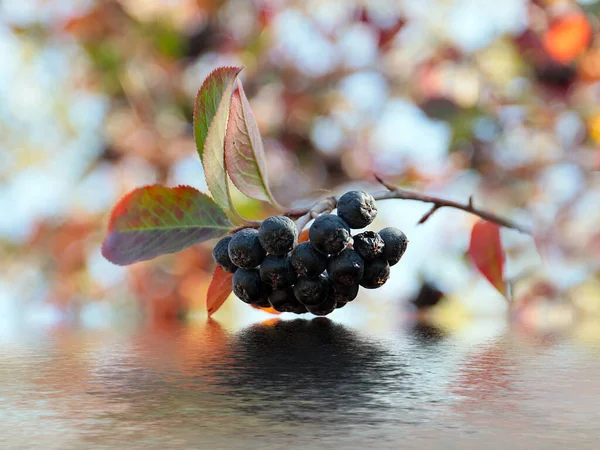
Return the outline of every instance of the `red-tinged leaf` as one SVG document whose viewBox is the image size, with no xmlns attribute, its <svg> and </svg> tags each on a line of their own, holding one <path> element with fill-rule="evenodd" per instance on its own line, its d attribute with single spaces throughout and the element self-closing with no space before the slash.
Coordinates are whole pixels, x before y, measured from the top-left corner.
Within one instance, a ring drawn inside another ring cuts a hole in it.
<svg viewBox="0 0 600 450">
<path fill-rule="evenodd" d="M 281 314 L 282 313 L 278 311 L 271 307 L 261 307 L 254 305 L 250 305 L 255 309 L 257 309 L 265 312 L 270 314 L 277 315 Z"/>
<path fill-rule="evenodd" d="M 544 46 L 549 55 L 558 62 L 565 64 L 569 63 L 582 52 L 583 52 L 590 42 L 592 37 L 592 31 L 588 19 L 582 14 L 574 14 L 561 18 L 553 23 L 544 36 Z"/>
<path fill-rule="evenodd" d="M 181 186 L 173 188 L 157 185 L 153 185 L 136 189 L 125 196 L 114 208 L 109 222 L 108 233 L 102 245 L 102 253 L 105 258 L 118 265 L 126 265 L 153 258 L 159 255 L 173 253 L 198 243 L 224 235 L 234 227 L 225 214 L 211 198 L 188 186 Z"/>
<path fill-rule="evenodd" d="M 202 162 L 208 187 L 215 201 L 228 215 L 233 221 L 240 222 L 232 202 L 229 189 L 229 182 L 225 167 L 224 145 L 231 100 L 235 82 L 241 68 L 233 67 L 221 67 L 212 72 L 205 80 L 198 92 L 194 110 L 194 133 L 197 150 Z"/>
<path fill-rule="evenodd" d="M 263 143 L 259 129 L 241 83 L 238 78 L 237 87 L 232 96 L 226 135 L 225 140 L 225 159 L 227 172 L 236 187 L 243 193 L 249 197 L 277 205 L 268 186 L 266 166 Z"/>
<path fill-rule="evenodd" d="M 232 291 L 232 282 L 233 274 L 225 271 L 218 265 L 215 268 L 212 279 L 207 292 L 207 312 L 209 317 L 219 309 L 228 298 Z"/>
<path fill-rule="evenodd" d="M 303 242 L 305 242 L 309 240 L 309 229 L 305 229 L 299 234 L 298 241 L 299 244 Z"/>
<path fill-rule="evenodd" d="M 501 243 L 499 226 L 488 221 L 480 220 L 474 226 L 472 230 L 469 251 L 469 255 L 477 268 L 500 293 L 506 297 L 507 293 L 507 286 L 504 277 L 504 272 L 505 254 Z"/>
</svg>

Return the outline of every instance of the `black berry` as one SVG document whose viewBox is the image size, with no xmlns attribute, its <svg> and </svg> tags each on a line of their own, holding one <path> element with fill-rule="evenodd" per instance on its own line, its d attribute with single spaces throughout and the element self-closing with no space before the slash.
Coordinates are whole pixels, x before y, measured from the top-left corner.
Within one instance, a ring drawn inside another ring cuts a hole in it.
<svg viewBox="0 0 600 450">
<path fill-rule="evenodd" d="M 330 257 L 327 271 L 331 282 L 335 285 L 343 285 L 347 286 L 358 283 L 362 278 L 364 270 L 364 261 L 357 252 L 350 248 L 347 248 L 338 254 Z"/>
<path fill-rule="evenodd" d="M 353 249 L 366 261 L 374 259 L 382 255 L 384 250 L 384 241 L 378 233 L 371 231 L 365 231 L 365 232 L 358 234 L 353 237 Z"/>
<path fill-rule="evenodd" d="M 258 230 L 247 228 L 239 231 L 233 236 L 228 245 L 228 253 L 231 260 L 238 268 L 251 269 L 259 265 L 263 260 L 266 254 L 266 253 L 259 241 L 258 234 Z"/>
<path fill-rule="evenodd" d="M 234 274 L 232 281 L 232 289 L 234 293 L 238 298 L 246 303 L 255 304 L 267 298 L 271 291 L 270 287 L 261 281 L 258 270 L 254 269 L 250 270 L 242 269 L 238 269 Z"/>
<path fill-rule="evenodd" d="M 337 304 L 350 302 L 356 298 L 359 290 L 359 284 L 353 284 L 348 286 L 338 285 L 334 285 L 330 283 L 329 296 L 334 298 Z"/>
<path fill-rule="evenodd" d="M 297 300 L 291 287 L 285 289 L 277 290 L 273 291 L 269 297 L 269 302 L 272 307 L 276 310 L 280 312 L 290 312 L 298 314 L 304 313 L 308 312 L 307 311 L 306 307 Z"/>
<path fill-rule="evenodd" d="M 344 220 L 351 228 L 356 229 L 363 228 L 371 224 L 377 215 L 377 209 L 375 199 L 368 193 L 361 191 L 349 191 L 340 197 L 337 206 L 338 212 L 338 216 Z"/>
<path fill-rule="evenodd" d="M 299 277 L 293 288 L 294 295 L 303 305 L 319 305 L 327 299 L 329 287 L 328 284 L 328 278 L 321 274 L 319 277 L 315 278 Z"/>
<path fill-rule="evenodd" d="M 290 262 L 290 257 L 286 255 L 284 256 L 267 255 L 263 261 L 259 269 L 261 280 L 274 288 L 272 289 L 282 289 L 291 286 L 295 281 L 297 277 L 296 273 Z"/>
<path fill-rule="evenodd" d="M 375 289 L 381 287 L 388 280 L 390 272 L 390 267 L 387 261 L 383 258 L 378 258 L 373 260 L 365 262 L 363 278 L 360 281 L 360 285 L 368 289 Z"/>
<path fill-rule="evenodd" d="M 320 316 L 325 316 L 333 312 L 336 308 L 336 300 L 331 297 L 329 297 L 321 303 L 317 305 L 307 306 L 308 311 L 315 315 Z"/>
<path fill-rule="evenodd" d="M 326 255 L 314 249 L 310 242 L 304 242 L 295 247 L 291 255 L 291 263 L 298 275 L 313 278 L 318 276 L 325 271 L 327 267 L 328 259 Z"/>
<path fill-rule="evenodd" d="M 383 228 L 379 233 L 385 244 L 383 252 L 383 256 L 388 262 L 390 266 L 394 265 L 400 260 L 407 248 L 408 241 L 404 233 L 398 229 L 393 227 Z"/>
<path fill-rule="evenodd" d="M 262 246 L 269 254 L 280 256 L 287 254 L 297 244 L 298 236 L 298 230 L 295 223 L 290 218 L 283 216 L 273 216 L 264 220 L 259 229 L 258 234 L 259 239 Z"/>
<path fill-rule="evenodd" d="M 309 239 L 313 247 L 320 252 L 324 254 L 337 254 L 346 247 L 350 240 L 350 227 L 339 217 L 332 214 L 326 214 L 318 217 L 311 226 L 309 232 Z"/>
<path fill-rule="evenodd" d="M 216 263 L 224 270 L 231 273 L 235 272 L 237 268 L 233 263 L 230 258 L 228 252 L 228 245 L 232 238 L 233 237 L 228 236 L 220 240 L 215 246 L 212 253 L 213 258 Z"/>
</svg>

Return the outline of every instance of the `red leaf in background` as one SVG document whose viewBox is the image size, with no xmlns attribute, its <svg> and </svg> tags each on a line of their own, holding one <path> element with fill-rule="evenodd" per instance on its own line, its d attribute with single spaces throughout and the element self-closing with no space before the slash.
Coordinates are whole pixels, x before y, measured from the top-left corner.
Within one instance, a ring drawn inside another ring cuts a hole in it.
<svg viewBox="0 0 600 450">
<path fill-rule="evenodd" d="M 504 278 L 504 271 L 505 255 L 500 238 L 500 229 L 498 225 L 484 220 L 480 220 L 474 226 L 472 230 L 469 251 L 469 255 L 477 268 L 500 293 L 506 297 L 507 293 L 507 287 Z"/>
<path fill-rule="evenodd" d="M 207 312 L 209 317 L 217 311 L 223 304 L 232 292 L 232 282 L 233 274 L 225 271 L 221 267 L 217 265 L 213 274 L 213 276 L 208 289 L 207 296 Z"/>
<path fill-rule="evenodd" d="M 305 242 L 309 240 L 309 229 L 305 229 L 305 230 L 301 232 L 298 238 L 298 244 Z"/>
<path fill-rule="evenodd" d="M 551 25 L 544 37 L 544 47 L 550 56 L 557 61 L 564 64 L 568 64 L 584 50 L 590 42 L 592 35 L 591 27 L 585 15 L 581 14 L 574 14 L 559 19 Z"/>
</svg>

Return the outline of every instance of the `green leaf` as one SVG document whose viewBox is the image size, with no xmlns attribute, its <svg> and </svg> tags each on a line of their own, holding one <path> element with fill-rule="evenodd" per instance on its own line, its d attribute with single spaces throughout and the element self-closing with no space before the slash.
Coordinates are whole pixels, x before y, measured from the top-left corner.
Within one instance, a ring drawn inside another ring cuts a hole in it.
<svg viewBox="0 0 600 450">
<path fill-rule="evenodd" d="M 198 92 L 195 104 L 194 115 L 194 132 L 197 149 L 203 165 L 207 184 L 215 201 L 225 212 L 228 216 L 236 222 L 240 220 L 235 211 L 229 189 L 229 182 L 225 167 L 224 144 L 231 99 L 235 81 L 241 69 L 236 67 L 221 67 L 212 72 L 206 79 Z"/>
<path fill-rule="evenodd" d="M 225 140 L 225 159 L 227 172 L 235 185 L 241 192 L 250 197 L 277 205 L 268 186 L 266 164 L 263 143 L 259 129 L 244 91 L 241 82 L 237 79 L 237 87 L 232 96 L 226 135 Z"/>
<path fill-rule="evenodd" d="M 171 188 L 159 185 L 152 185 L 136 189 L 125 196 L 114 208 L 109 222 L 108 233 L 102 245 L 102 253 L 105 258 L 117 265 L 126 265 L 153 258 L 159 255 L 176 252 L 198 243 L 224 235 L 234 227 L 225 214 L 211 198 L 189 186 L 182 186 Z"/>
</svg>

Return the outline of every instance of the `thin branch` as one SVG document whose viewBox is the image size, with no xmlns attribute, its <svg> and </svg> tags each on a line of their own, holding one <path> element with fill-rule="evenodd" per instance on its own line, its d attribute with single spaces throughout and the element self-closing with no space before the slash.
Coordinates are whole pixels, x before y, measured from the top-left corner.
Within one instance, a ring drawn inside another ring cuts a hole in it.
<svg viewBox="0 0 600 450">
<path fill-rule="evenodd" d="M 377 200 L 398 199 L 418 201 L 433 204 L 430 210 L 420 219 L 419 224 L 423 223 L 429 219 L 436 211 L 444 207 L 448 207 L 461 210 L 475 215 L 483 219 L 497 224 L 503 227 L 517 230 L 523 233 L 532 235 L 532 231 L 528 228 L 517 224 L 507 219 L 475 207 L 471 196 L 466 204 L 409 191 L 388 183 L 376 175 L 376 179 L 387 188 L 387 191 L 380 191 L 370 194 Z M 296 222 L 299 230 L 302 230 L 313 217 L 320 214 L 332 211 L 337 206 L 338 197 L 330 197 L 316 203 L 311 208 L 292 210 L 288 211 L 287 216 L 297 219 Z"/>
</svg>

